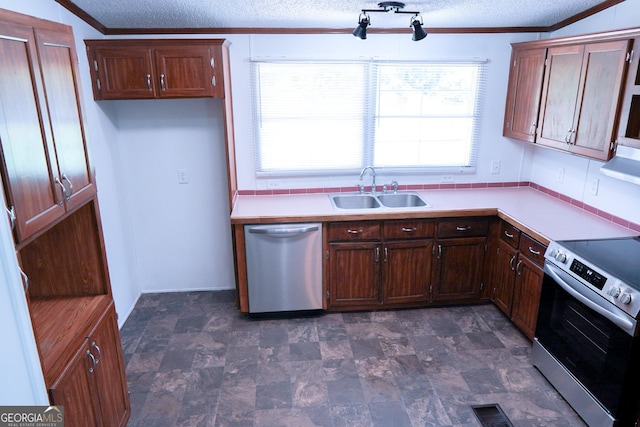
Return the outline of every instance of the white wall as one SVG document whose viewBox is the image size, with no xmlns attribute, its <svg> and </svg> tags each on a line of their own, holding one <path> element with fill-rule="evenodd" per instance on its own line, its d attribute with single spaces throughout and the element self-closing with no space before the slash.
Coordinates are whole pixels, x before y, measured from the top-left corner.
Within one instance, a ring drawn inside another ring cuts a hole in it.
<svg viewBox="0 0 640 427">
<path fill-rule="evenodd" d="M 338 176 L 327 178 L 255 178 L 250 82 L 250 59 L 261 58 L 316 59 L 368 59 L 373 58 L 385 60 L 465 60 L 482 59 L 487 60 L 487 88 L 484 103 L 484 114 L 480 131 L 477 170 L 475 175 L 455 175 L 455 182 L 488 182 L 517 181 L 521 179 L 521 161 L 525 149 L 524 145 L 501 137 L 511 49 L 509 43 L 535 39 L 537 34 L 492 34 L 452 35 L 432 34 L 420 42 L 412 41 L 409 32 L 405 34 L 382 35 L 372 34 L 364 41 L 347 34 L 325 35 L 252 35 L 236 43 L 238 37 L 232 38 L 232 64 L 234 115 L 236 126 L 236 145 L 238 169 L 238 187 L 243 190 L 267 189 L 268 185 L 286 188 L 348 186 L 357 184 L 357 176 Z M 382 174 L 381 182 L 395 179 L 402 184 L 421 183 L 440 183 L 440 175 L 404 176 L 391 176 Z M 501 160 L 501 173 L 497 175 L 490 174 L 491 160 Z"/>
<path fill-rule="evenodd" d="M 536 148 L 533 152 L 531 158 L 531 181 L 547 187 L 597 208 L 635 223 L 640 223 L 640 186 L 608 177 L 600 173 L 599 168 L 604 163 L 543 148 Z M 626 0 L 626 1 L 574 24 L 552 33 L 550 37 L 557 37 L 626 28 L 640 26 L 640 0 Z M 594 179 L 599 181 L 597 195 L 590 193 Z M 557 180 L 558 170 L 564 168 L 564 178 L 562 182 Z"/>
<path fill-rule="evenodd" d="M 191 290 L 231 289 L 235 287 L 228 200 L 225 144 L 223 130 L 221 100 L 190 100 L 132 101 L 111 101 L 117 113 L 118 143 L 123 160 L 121 172 L 130 209 L 131 235 L 136 249 L 139 283 L 143 292 Z M 188 184 L 178 184 L 178 169 L 186 169 L 188 178 Z"/>
</svg>

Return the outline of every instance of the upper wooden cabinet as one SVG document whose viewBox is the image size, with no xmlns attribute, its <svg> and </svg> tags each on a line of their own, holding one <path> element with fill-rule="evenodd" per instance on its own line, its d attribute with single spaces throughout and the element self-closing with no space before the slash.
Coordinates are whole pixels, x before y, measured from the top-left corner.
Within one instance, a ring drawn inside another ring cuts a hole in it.
<svg viewBox="0 0 640 427">
<path fill-rule="evenodd" d="M 604 160 L 609 159 L 613 152 L 616 131 L 617 115 L 622 92 L 621 91 L 630 44 L 628 39 L 609 42 L 602 42 L 549 48 L 547 56 L 547 67 L 544 83 L 540 116 L 539 138 L 535 141 L 539 144 L 561 149 L 577 154 Z"/>
<path fill-rule="evenodd" d="M 85 138 L 79 89 L 77 84 L 78 68 L 72 32 L 66 28 L 38 29 L 12 22 L 0 22 L 0 116 L 3 120 L 0 126 L 0 135 L 2 159 L 2 172 L 8 208 L 12 213 L 17 241 L 23 241 L 64 215 L 68 211 L 81 205 L 93 197 L 96 191 Z"/>
<path fill-rule="evenodd" d="M 640 148 L 640 36 L 633 40 L 633 49 L 634 54 L 632 55 L 624 91 L 625 93 L 620 115 L 620 124 L 618 132 L 618 144 Z"/>
<path fill-rule="evenodd" d="M 228 53 L 228 44 L 222 39 L 164 39 L 162 40 L 85 40 L 91 70 L 94 99 L 99 100 L 122 99 L 187 98 L 206 97 L 225 98 L 225 64 Z"/>
<path fill-rule="evenodd" d="M 514 47 L 512 55 L 503 131 L 503 135 L 509 137 L 534 143 L 537 125 L 546 54 L 547 48 L 537 48 L 531 49 Z"/>
</svg>

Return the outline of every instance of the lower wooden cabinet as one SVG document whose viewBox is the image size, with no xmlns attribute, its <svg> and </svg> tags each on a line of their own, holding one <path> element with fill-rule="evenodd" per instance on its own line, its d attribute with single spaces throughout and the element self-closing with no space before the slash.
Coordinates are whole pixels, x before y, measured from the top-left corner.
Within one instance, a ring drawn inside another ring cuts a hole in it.
<svg viewBox="0 0 640 427">
<path fill-rule="evenodd" d="M 343 223 L 331 223 L 328 227 L 328 309 L 371 309 L 404 306 L 415 306 L 429 301 L 431 279 L 434 226 L 435 220 L 391 220 L 382 222 L 370 221 Z"/>
<path fill-rule="evenodd" d="M 480 300 L 480 295 L 482 288 L 482 276 L 483 264 L 486 242 L 486 237 L 473 237 L 471 238 L 462 238 L 438 240 L 436 250 L 437 254 L 433 276 L 433 289 L 432 300 L 442 302 L 475 301 Z"/>
<path fill-rule="evenodd" d="M 115 312 L 112 303 L 93 330 L 82 344 L 56 381 L 51 386 L 49 391 L 52 404 L 64 406 L 66 426 L 94 426 L 117 427 L 125 426 L 130 414 L 127 384 L 124 374 L 125 369 Z"/>
<path fill-rule="evenodd" d="M 512 321 L 528 338 L 534 339 L 541 287 L 544 274 L 543 270 L 545 246 L 506 223 L 503 223 L 494 258 L 491 299 Z"/>
</svg>

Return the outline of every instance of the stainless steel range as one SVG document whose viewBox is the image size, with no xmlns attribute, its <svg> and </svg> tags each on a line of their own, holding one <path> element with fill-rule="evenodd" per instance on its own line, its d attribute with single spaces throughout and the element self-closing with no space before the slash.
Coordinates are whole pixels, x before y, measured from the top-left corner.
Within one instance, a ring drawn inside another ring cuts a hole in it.
<svg viewBox="0 0 640 427">
<path fill-rule="evenodd" d="M 551 243 L 545 254 L 545 273 L 542 287 L 535 339 L 532 349 L 532 362 L 584 420 L 591 427 L 618 426 L 639 426 L 640 420 L 640 342 L 638 320 L 640 309 L 640 237 L 610 239 L 561 241 Z"/>
</svg>

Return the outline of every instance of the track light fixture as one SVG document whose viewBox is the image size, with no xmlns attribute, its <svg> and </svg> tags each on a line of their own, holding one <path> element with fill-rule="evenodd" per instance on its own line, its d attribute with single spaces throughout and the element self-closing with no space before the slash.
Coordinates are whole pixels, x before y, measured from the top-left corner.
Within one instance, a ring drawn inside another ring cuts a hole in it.
<svg viewBox="0 0 640 427">
<path fill-rule="evenodd" d="M 366 39 L 367 28 L 371 23 L 368 13 L 375 12 L 389 12 L 407 14 L 411 14 L 410 26 L 413 30 L 413 34 L 412 38 L 415 42 L 423 39 L 427 36 L 427 32 L 423 29 L 423 21 L 419 11 L 403 11 L 405 4 L 401 2 L 387 1 L 378 3 L 379 9 L 362 9 L 358 21 L 358 25 L 354 30 L 352 34 L 361 39 Z"/>
</svg>

